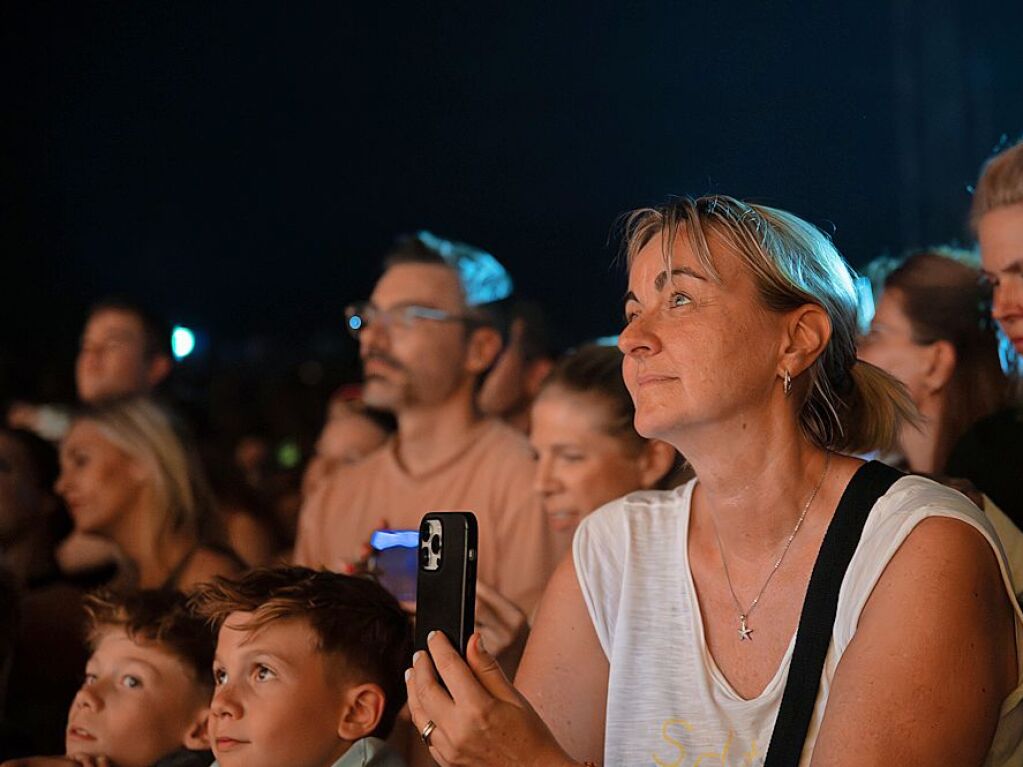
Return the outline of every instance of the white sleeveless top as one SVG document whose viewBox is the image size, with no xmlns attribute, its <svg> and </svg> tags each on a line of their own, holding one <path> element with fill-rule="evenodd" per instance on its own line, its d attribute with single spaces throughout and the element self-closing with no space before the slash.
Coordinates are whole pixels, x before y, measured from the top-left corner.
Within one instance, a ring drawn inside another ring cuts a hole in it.
<svg viewBox="0 0 1023 767">
<path fill-rule="evenodd" d="M 794 637 L 775 675 L 758 698 L 742 700 L 716 666 L 706 644 L 697 598 L 689 567 L 687 542 L 693 481 L 673 491 L 636 493 L 608 504 L 583 520 L 573 542 L 574 561 L 581 590 L 597 635 L 610 664 L 604 762 L 609 767 L 638 765 L 756 767 L 763 763 L 791 663 Z M 809 764 L 836 667 L 855 632 L 859 616 L 884 568 L 917 523 L 929 516 L 954 517 L 976 528 L 985 536 L 1000 561 L 1007 594 L 1016 605 L 1013 586 L 998 539 L 982 512 L 959 493 L 924 478 L 911 476 L 899 479 L 873 507 L 841 587 L 833 635 L 801 765 Z M 1019 686 L 1003 703 L 999 725 L 985 764 L 994 767 L 1023 764 L 1023 686 Z M 1016 641 L 1020 675 L 1023 680 L 1023 615 L 1016 607 Z"/>
</svg>

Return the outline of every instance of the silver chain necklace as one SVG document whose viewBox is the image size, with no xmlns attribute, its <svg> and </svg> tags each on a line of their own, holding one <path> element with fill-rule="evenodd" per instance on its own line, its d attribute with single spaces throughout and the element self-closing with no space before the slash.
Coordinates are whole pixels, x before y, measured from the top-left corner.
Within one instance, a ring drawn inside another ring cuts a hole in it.
<svg viewBox="0 0 1023 767">
<path fill-rule="evenodd" d="M 823 472 L 801 513 L 779 556 L 761 588 L 749 607 L 744 610 L 734 589 L 728 568 L 716 522 L 711 514 L 711 519 L 727 582 L 737 610 L 740 625 L 737 631 L 740 641 L 751 640 L 753 629 L 749 628 L 747 621 L 750 616 L 759 603 L 762 596 L 780 566 L 803 523 L 810 507 L 822 485 L 827 474 L 830 463 L 831 454 L 828 450 Z"/>
</svg>

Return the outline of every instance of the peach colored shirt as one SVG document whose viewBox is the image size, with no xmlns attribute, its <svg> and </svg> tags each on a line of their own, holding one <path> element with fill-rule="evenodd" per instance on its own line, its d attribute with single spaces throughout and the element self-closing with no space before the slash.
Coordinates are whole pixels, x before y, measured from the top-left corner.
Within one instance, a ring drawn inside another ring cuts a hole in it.
<svg viewBox="0 0 1023 767">
<path fill-rule="evenodd" d="M 357 464 L 339 467 L 306 502 L 301 510 L 294 559 L 296 564 L 337 570 L 360 557 L 360 549 L 383 518 L 393 529 L 418 529 L 421 517 L 429 511 L 464 510 L 474 511 L 479 523 L 478 578 L 515 603 L 527 614 L 531 615 L 560 556 L 568 550 L 571 537 L 552 534 L 532 486 L 535 467 L 526 438 L 500 421 L 488 419 L 476 426 L 461 449 L 428 471 L 413 477 L 398 461 L 394 438 Z"/>
</svg>

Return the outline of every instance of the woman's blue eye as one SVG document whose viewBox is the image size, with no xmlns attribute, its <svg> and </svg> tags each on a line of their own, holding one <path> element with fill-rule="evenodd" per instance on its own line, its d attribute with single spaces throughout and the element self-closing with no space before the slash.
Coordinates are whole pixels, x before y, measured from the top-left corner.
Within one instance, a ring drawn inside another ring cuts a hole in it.
<svg viewBox="0 0 1023 767">
<path fill-rule="evenodd" d="M 97 676 L 91 673 L 87 673 L 84 675 L 83 686 L 87 686 L 93 684 L 97 680 Z"/>
<path fill-rule="evenodd" d="M 691 299 L 685 294 L 676 292 L 672 294 L 669 300 L 670 306 L 675 307 L 683 306 L 691 302 Z"/>
</svg>

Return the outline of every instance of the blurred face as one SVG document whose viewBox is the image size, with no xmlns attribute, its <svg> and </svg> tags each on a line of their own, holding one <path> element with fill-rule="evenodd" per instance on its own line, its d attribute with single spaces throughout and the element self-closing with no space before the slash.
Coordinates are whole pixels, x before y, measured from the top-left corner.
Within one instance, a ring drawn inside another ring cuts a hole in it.
<svg viewBox="0 0 1023 767">
<path fill-rule="evenodd" d="M 398 413 L 408 408 L 441 404 L 449 399 L 458 388 L 467 384 L 472 376 L 466 371 L 467 331 L 462 322 L 417 318 L 407 328 L 396 322 L 389 324 L 379 319 L 367 325 L 359 334 L 360 353 L 364 366 L 364 400 L 368 405 Z M 375 287 L 370 302 L 378 311 L 399 311 L 406 306 L 419 306 L 443 310 L 459 316 L 466 312 L 457 278 L 453 271 L 443 266 L 430 264 L 399 264 L 387 270 Z"/>
<path fill-rule="evenodd" d="M 175 656 L 154 643 L 135 643 L 122 628 L 110 628 L 102 637 L 86 666 L 85 679 L 70 708 L 66 737 L 66 752 L 106 756 L 118 767 L 147 767 L 185 745 L 190 732 L 200 733 L 208 702 L 208 691 L 196 680 L 194 672 Z"/>
<path fill-rule="evenodd" d="M 902 292 L 895 288 L 884 290 L 878 301 L 868 334 L 859 341 L 858 357 L 882 369 L 904 383 L 915 403 L 920 404 L 925 393 L 924 378 L 928 369 L 927 346 L 914 343 L 911 322 L 904 312 Z"/>
<path fill-rule="evenodd" d="M 983 215 L 978 222 L 978 235 L 981 252 L 983 270 L 993 289 L 993 317 L 998 322 L 1018 353 L 1023 354 L 1023 202 L 994 209 Z"/>
<path fill-rule="evenodd" d="M 387 433 L 376 422 L 362 414 L 350 411 L 328 418 L 316 444 L 315 454 L 308 464 L 303 480 L 303 494 L 307 496 L 316 490 L 324 478 L 339 466 L 357 462 L 381 445 L 387 439 Z"/>
<path fill-rule="evenodd" d="M 220 767 L 328 767 L 342 755 L 349 745 L 337 735 L 343 707 L 343 688 L 336 660 L 316 648 L 316 635 L 305 620 L 277 620 L 254 632 L 240 629 L 252 614 L 239 612 L 228 617 L 220 631 L 214 668 L 216 686 L 211 708 L 209 735 Z"/>
<path fill-rule="evenodd" d="M 95 423 L 84 419 L 76 422 L 60 446 L 60 475 L 55 488 L 65 500 L 78 531 L 103 534 L 110 538 L 129 514 L 142 500 L 146 485 L 143 471 L 130 456 L 106 438 Z"/>
<path fill-rule="evenodd" d="M 153 380 L 151 361 L 146 354 L 144 329 L 141 321 L 132 313 L 114 310 L 103 310 L 93 315 L 86 324 L 76 364 L 76 379 L 79 396 L 84 402 L 90 403 L 122 396 L 148 392 L 159 380 Z"/>
<path fill-rule="evenodd" d="M 530 441 L 538 461 L 535 483 L 551 528 L 558 531 L 574 529 L 585 516 L 602 505 L 642 486 L 640 455 L 629 453 L 629 446 L 621 439 L 607 433 L 604 428 L 609 415 L 604 397 L 570 392 L 553 386 L 546 388 L 533 404 L 530 434 Z"/>
<path fill-rule="evenodd" d="M 17 540 L 27 527 L 41 522 L 41 508 L 42 498 L 33 475 L 33 470 L 26 452 L 16 440 L 5 434 L 0 434 L 0 548 Z"/>
<path fill-rule="evenodd" d="M 725 422 L 744 427 L 749 416 L 765 410 L 778 383 L 778 354 L 782 338 L 782 318 L 762 307 L 752 279 L 731 252 L 709 239 L 722 284 L 713 282 L 696 258 L 682 232 L 676 239 L 667 272 L 658 234 L 638 253 L 631 267 L 625 311 L 627 323 L 618 340 L 625 357 L 622 375 L 636 405 L 635 427 L 642 436 L 660 438 L 680 448 L 678 437 L 683 432 L 695 433 L 707 429 L 716 434 L 719 426 Z"/>
</svg>

